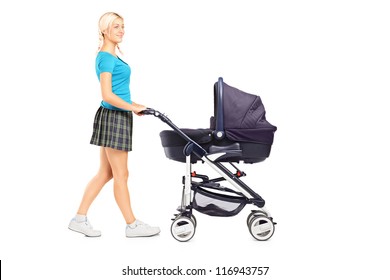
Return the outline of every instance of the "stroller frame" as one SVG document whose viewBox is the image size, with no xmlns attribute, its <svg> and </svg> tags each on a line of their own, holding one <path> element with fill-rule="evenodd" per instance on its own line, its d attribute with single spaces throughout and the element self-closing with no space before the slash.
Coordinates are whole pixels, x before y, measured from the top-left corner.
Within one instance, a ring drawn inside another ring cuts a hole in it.
<svg viewBox="0 0 390 280">
<path fill-rule="evenodd" d="M 247 225 L 251 234 L 256 240 L 265 241 L 272 237 L 275 229 L 275 223 L 268 210 L 264 207 L 265 203 L 262 197 L 255 192 L 239 178 L 247 175 L 239 169 L 231 162 L 227 162 L 236 170 L 235 174 L 219 161 L 217 160 L 227 156 L 241 153 L 239 144 L 223 147 L 214 152 L 208 152 L 179 128 L 165 115 L 154 109 L 149 108 L 141 112 L 145 115 L 153 115 L 158 118 L 169 126 L 187 142 L 183 150 L 185 157 L 186 169 L 183 178 L 183 189 L 181 205 L 177 209 L 178 212 L 172 220 L 171 231 L 172 236 L 177 240 L 183 242 L 189 241 L 194 235 L 197 224 L 196 218 L 193 213 L 193 209 L 205 214 L 213 216 L 233 216 L 237 214 L 248 204 L 253 204 L 259 208 L 256 210 L 252 210 L 247 219 Z M 198 174 L 192 171 L 192 167 L 191 156 L 194 155 L 218 173 L 221 177 L 211 179 L 205 175 Z M 205 197 L 207 200 L 212 198 L 216 201 L 222 201 L 222 204 L 227 204 L 226 210 L 213 204 L 207 205 L 203 205 L 197 201 L 197 197 L 201 198 Z M 235 190 L 220 186 L 220 181 L 228 181 Z M 201 180 L 196 182 L 195 178 Z"/>
</svg>

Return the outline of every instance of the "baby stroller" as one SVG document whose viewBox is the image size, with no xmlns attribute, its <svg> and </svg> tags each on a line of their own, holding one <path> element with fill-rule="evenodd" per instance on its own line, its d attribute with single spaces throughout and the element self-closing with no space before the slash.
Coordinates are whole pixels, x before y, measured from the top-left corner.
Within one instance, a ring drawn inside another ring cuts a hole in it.
<svg viewBox="0 0 390 280">
<path fill-rule="evenodd" d="M 273 235 L 276 224 L 264 206 L 265 202 L 263 198 L 246 185 L 240 178 L 247 175 L 233 163 L 257 163 L 265 160 L 270 154 L 276 127 L 270 124 L 265 117 L 265 109 L 259 96 L 249 94 L 228 85 L 220 77 L 214 85 L 214 114 L 210 121 L 210 129 L 180 129 L 165 115 L 153 109 L 148 108 L 143 114 L 156 116 L 174 130 L 165 130 L 159 133 L 166 157 L 186 164 L 186 172 L 183 178 L 183 186 L 182 201 L 173 220 L 171 227 L 171 234 L 176 240 L 184 242 L 189 240 L 194 236 L 197 223 L 193 210 L 212 216 L 229 217 L 237 214 L 248 204 L 253 204 L 259 208 L 251 211 L 247 219 L 247 225 L 252 236 L 256 239 L 262 241 L 267 240 Z M 192 164 L 200 161 L 205 163 L 217 172 L 221 177 L 211 179 L 206 175 L 198 174 L 192 170 Z M 233 188 L 224 187 L 219 182 L 226 181 L 231 184 Z"/>
</svg>

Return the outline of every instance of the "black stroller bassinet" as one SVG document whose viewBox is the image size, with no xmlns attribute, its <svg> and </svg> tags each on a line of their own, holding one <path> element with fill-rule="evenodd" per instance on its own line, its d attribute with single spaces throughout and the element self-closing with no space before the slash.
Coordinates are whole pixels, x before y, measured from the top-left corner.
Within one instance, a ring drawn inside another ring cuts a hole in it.
<svg viewBox="0 0 390 280">
<path fill-rule="evenodd" d="M 234 162 L 255 163 L 263 161 L 269 157 L 276 127 L 270 124 L 266 119 L 264 106 L 259 96 L 243 92 L 224 83 L 220 77 L 214 86 L 214 114 L 210 121 L 210 128 L 204 129 L 180 129 L 175 125 L 164 115 L 154 109 L 147 109 L 142 113 L 156 116 L 169 125 L 174 130 L 165 130 L 160 133 L 161 140 L 166 156 L 173 160 L 186 163 L 186 172 L 183 178 L 183 187 L 182 202 L 178 209 L 179 213 L 175 215 L 171 228 L 172 236 L 179 241 L 188 241 L 193 237 L 197 223 L 193 213 L 193 209 L 206 215 L 228 217 L 238 214 L 246 204 L 252 204 L 258 207 L 258 210 L 252 210 L 247 219 L 247 225 L 252 236 L 258 240 L 268 240 L 274 233 L 275 224 L 270 214 L 264 207 L 265 203 L 261 196 L 248 187 L 240 178 L 247 175 L 235 166 Z M 205 162 L 222 176 L 218 178 L 211 179 L 206 175 L 201 175 L 192 171 L 192 164 L 200 161 Z M 234 188 L 234 190 L 220 185 L 224 181 L 228 181 Z M 235 169 L 235 174 L 223 164 L 228 163 Z"/>
<path fill-rule="evenodd" d="M 211 117 L 210 124 L 210 128 L 204 129 L 182 129 L 183 132 L 200 145 L 209 153 L 223 152 L 227 152 L 227 154 L 217 159 L 216 162 L 233 162 L 256 163 L 265 160 L 270 154 L 276 128 L 266 120 L 266 112 L 260 97 L 255 95 L 244 92 L 228 85 L 220 78 L 214 86 L 214 116 Z M 160 133 L 161 140 L 166 156 L 171 159 L 176 161 L 185 162 L 185 156 L 182 150 L 188 142 L 174 130 L 165 130 Z M 193 163 L 201 159 L 195 155 L 191 155 L 191 162 Z"/>
</svg>

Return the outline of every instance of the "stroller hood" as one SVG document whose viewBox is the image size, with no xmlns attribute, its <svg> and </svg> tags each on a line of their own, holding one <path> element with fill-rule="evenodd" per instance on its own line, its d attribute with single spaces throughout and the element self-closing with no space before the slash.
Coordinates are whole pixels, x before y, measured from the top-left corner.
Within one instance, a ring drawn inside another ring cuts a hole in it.
<svg viewBox="0 0 390 280">
<path fill-rule="evenodd" d="M 261 99 L 259 96 L 244 92 L 225 83 L 224 83 L 220 77 L 214 88 L 214 117 L 211 118 L 211 129 L 223 132 L 229 140 L 243 142 L 248 142 L 268 144 L 271 145 L 273 141 L 274 132 L 278 129 L 266 120 L 266 112 Z"/>
</svg>

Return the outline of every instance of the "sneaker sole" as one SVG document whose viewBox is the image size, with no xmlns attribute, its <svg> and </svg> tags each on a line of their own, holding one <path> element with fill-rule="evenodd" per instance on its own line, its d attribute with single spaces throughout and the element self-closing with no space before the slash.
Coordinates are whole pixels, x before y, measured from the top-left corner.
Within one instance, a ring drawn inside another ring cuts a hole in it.
<svg viewBox="0 0 390 280">
<path fill-rule="evenodd" d="M 160 232 L 155 233 L 150 235 L 136 235 L 130 236 L 126 235 L 127 238 L 133 238 L 146 237 L 150 237 L 154 236 L 159 235 Z"/>
<path fill-rule="evenodd" d="M 101 235 L 102 234 L 98 235 L 88 235 L 80 231 L 73 229 L 69 227 L 67 228 L 70 229 L 72 231 L 83 234 L 84 235 L 87 237 L 100 237 Z"/>
</svg>

